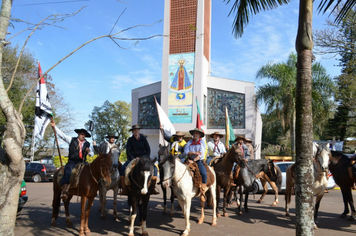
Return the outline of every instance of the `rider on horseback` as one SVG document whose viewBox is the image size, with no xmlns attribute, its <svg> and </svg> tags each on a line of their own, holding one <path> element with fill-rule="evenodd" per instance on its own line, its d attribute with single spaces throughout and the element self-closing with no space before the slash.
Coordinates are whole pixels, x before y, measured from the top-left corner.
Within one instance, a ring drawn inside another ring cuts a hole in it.
<svg viewBox="0 0 356 236">
<path fill-rule="evenodd" d="M 205 135 L 203 131 L 198 128 L 193 129 L 195 130 L 190 130 L 189 132 L 193 137 L 186 145 L 184 149 L 184 154 L 189 157 L 188 158 L 189 162 L 196 162 L 198 166 L 202 179 L 202 184 L 201 189 L 205 190 L 207 186 L 207 174 L 206 169 L 203 163 L 203 161 L 205 150 L 205 143 L 202 139 Z M 204 198 L 203 194 L 201 197 Z"/>
<path fill-rule="evenodd" d="M 208 153 L 209 155 L 207 159 L 207 164 L 209 165 L 211 161 L 221 157 L 226 153 L 225 145 L 219 140 L 224 137 L 223 136 L 223 135 L 218 132 L 215 132 L 210 135 L 210 137 L 214 139 L 213 140 L 208 142 Z"/>
<path fill-rule="evenodd" d="M 114 133 L 109 133 L 105 138 L 108 140 L 103 142 L 99 145 L 99 147 L 97 146 L 95 141 L 93 141 L 93 145 L 95 152 L 100 153 L 105 153 L 105 154 L 109 153 L 111 149 L 115 147 L 119 147 L 119 144 L 115 144 L 115 140 L 118 139 L 118 135 L 117 137 Z"/>
<path fill-rule="evenodd" d="M 164 139 L 171 144 L 171 154 L 174 156 L 178 155 L 178 158 L 182 160 L 183 163 L 185 159 L 184 148 L 187 143 L 184 139 L 183 139 L 185 135 L 181 131 L 177 131 L 175 135 L 174 133 L 172 136 L 165 135 L 167 134 L 163 132 L 163 129 L 162 124 L 160 127 L 161 131 L 164 135 Z"/>
<path fill-rule="evenodd" d="M 60 186 L 62 186 L 62 198 L 64 202 L 68 197 L 68 193 L 71 173 L 73 169 L 77 164 L 82 163 L 86 163 L 86 157 L 89 153 L 89 156 L 93 156 L 94 154 L 90 147 L 90 143 L 84 137 L 91 137 L 87 130 L 83 129 L 77 129 L 73 130 L 79 135 L 76 137 L 72 137 L 68 136 L 62 132 L 59 128 L 55 126 L 54 120 L 52 118 L 51 125 L 53 127 L 55 127 L 57 134 L 61 139 L 69 144 L 68 162 L 65 167 L 63 176 L 60 182 Z"/>
</svg>

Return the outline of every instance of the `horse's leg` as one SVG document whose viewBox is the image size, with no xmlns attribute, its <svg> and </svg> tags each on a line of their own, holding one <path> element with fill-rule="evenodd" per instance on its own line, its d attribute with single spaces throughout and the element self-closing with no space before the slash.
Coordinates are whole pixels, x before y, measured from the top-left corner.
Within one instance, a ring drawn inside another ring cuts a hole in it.
<svg viewBox="0 0 356 236">
<path fill-rule="evenodd" d="M 223 213 L 224 217 L 228 217 L 227 210 L 226 211 L 227 203 L 228 194 L 230 191 L 230 186 L 226 186 L 224 190 L 223 197 L 224 201 L 223 199 Z M 220 195 L 219 193 L 216 197 L 217 197 L 217 199 L 220 199 Z M 217 203 L 217 210 L 218 208 L 218 202 Z M 219 200 L 219 202 L 221 201 Z"/>
<path fill-rule="evenodd" d="M 174 214 L 174 194 L 173 189 L 174 188 L 170 187 L 171 191 L 170 202 L 171 200 L 171 207 L 170 216 L 173 216 Z"/>
<path fill-rule="evenodd" d="M 147 228 L 146 224 L 147 214 L 148 203 L 149 201 L 150 195 L 146 194 L 143 198 L 142 201 L 143 201 L 142 205 L 143 203 L 142 216 L 141 226 L 142 232 L 142 236 L 148 236 Z"/>
<path fill-rule="evenodd" d="M 272 202 L 272 206 L 277 206 L 279 202 L 278 197 L 278 188 L 275 183 L 276 182 L 270 181 L 269 182 L 269 183 L 274 191 L 275 195 L 275 199 L 273 203 Z M 266 187 L 267 189 L 267 184 Z"/>
<path fill-rule="evenodd" d="M 294 182 L 292 178 L 290 169 L 288 167 L 286 174 L 286 181 L 285 198 L 285 215 L 289 217 L 290 216 L 289 211 L 288 204 L 290 203 L 291 199 L 292 189 L 294 185 Z"/>
<path fill-rule="evenodd" d="M 86 236 L 89 236 L 91 233 L 90 228 L 89 230 L 88 224 L 90 213 L 93 201 L 94 201 L 94 197 L 89 197 L 91 198 L 87 198 L 88 200 L 85 212 L 85 217 L 84 232 Z M 85 207 L 85 203 L 84 201 L 84 205 Z"/>
<path fill-rule="evenodd" d="M 188 236 L 188 235 L 190 231 L 190 220 L 189 222 L 190 214 L 191 203 L 191 199 L 190 197 L 186 197 L 182 207 L 184 215 L 185 221 L 185 229 L 182 234 L 182 236 Z"/>
<path fill-rule="evenodd" d="M 60 201 L 61 189 L 58 183 L 57 182 L 56 177 L 55 180 L 53 182 L 53 198 L 52 205 L 53 209 L 52 213 L 51 226 L 56 226 L 56 221 L 58 217 L 60 206 Z"/>
<path fill-rule="evenodd" d="M 220 195 L 221 187 L 218 185 L 217 185 L 216 190 L 216 211 L 217 217 L 221 217 L 220 213 L 219 212 Z M 223 208 L 223 212 L 225 213 L 224 209 L 225 205 L 225 199 L 226 201 L 225 195 L 228 195 L 224 193 L 227 193 L 226 189 L 224 189 Z"/>
<path fill-rule="evenodd" d="M 70 221 L 69 206 L 70 200 L 72 199 L 73 195 L 68 194 L 70 195 L 68 197 L 64 203 L 65 212 L 66 218 L 66 223 L 67 227 L 68 227 L 72 228 L 73 226 L 71 220 Z"/>
<path fill-rule="evenodd" d="M 113 198 L 114 196 L 113 203 L 113 214 L 114 218 L 115 218 L 119 217 L 117 215 L 117 197 L 119 189 L 118 181 L 117 183 L 113 189 L 114 194 Z"/>
<path fill-rule="evenodd" d="M 129 202 L 130 216 L 129 221 L 130 219 L 129 234 L 127 235 L 131 236 L 134 236 L 134 224 L 137 213 L 136 211 L 137 203 L 137 198 L 135 197 L 130 197 L 130 195 L 128 200 Z"/>
<path fill-rule="evenodd" d="M 245 193 L 244 206 L 246 214 L 248 211 L 249 213 L 248 204 L 248 198 L 250 190 L 250 187 L 246 187 L 248 188 L 245 188 Z"/>
<path fill-rule="evenodd" d="M 164 206 L 163 206 L 164 208 L 162 213 L 165 214 L 167 213 L 167 189 L 163 187 L 162 183 L 161 186 L 161 187 L 163 195 Z"/>
<path fill-rule="evenodd" d="M 243 192 L 241 186 L 239 187 L 239 191 L 240 199 L 244 198 L 243 197 Z M 242 215 L 242 209 L 241 211 L 242 205 L 243 204 L 239 204 L 238 207 L 238 214 L 241 215 Z"/>
<path fill-rule="evenodd" d="M 349 204 L 351 211 L 351 215 L 349 219 L 350 220 L 355 220 L 356 216 L 356 213 L 354 205 L 352 193 L 351 192 L 351 197 L 349 203 Z"/>
<path fill-rule="evenodd" d="M 83 236 L 85 235 L 84 231 L 85 233 L 85 225 L 86 219 L 85 221 L 86 213 L 85 207 L 86 205 L 87 197 L 83 195 L 82 197 L 81 195 L 81 210 L 80 221 L 80 225 L 79 236 Z"/>
<path fill-rule="evenodd" d="M 316 196 L 316 201 L 314 209 L 314 229 L 315 229 L 319 228 L 317 226 L 318 221 L 317 219 L 318 215 L 318 211 L 320 206 L 321 199 L 323 198 L 324 194 L 324 188 L 322 188 L 318 194 Z"/>
<path fill-rule="evenodd" d="M 102 219 L 106 219 L 106 197 L 108 189 L 107 190 L 106 186 L 104 186 L 99 188 L 99 208 L 101 211 L 101 217 Z"/>
<path fill-rule="evenodd" d="M 217 224 L 217 211 L 216 213 L 217 206 L 216 197 L 217 199 L 216 191 L 216 187 L 217 186 L 214 185 L 210 186 L 209 190 L 212 198 L 213 204 L 213 211 L 212 222 L 212 226 L 216 226 Z"/>
<path fill-rule="evenodd" d="M 350 200 L 351 194 L 351 189 L 347 186 L 345 187 L 341 187 L 342 196 L 343 196 L 344 207 L 344 211 L 341 215 L 340 217 L 342 218 L 346 218 L 346 217 L 349 212 L 348 204 Z"/>
<path fill-rule="evenodd" d="M 260 179 L 261 183 L 264 189 L 264 191 L 261 196 L 259 200 L 258 199 L 257 203 L 261 203 L 263 200 L 268 191 L 267 182 L 265 179 L 261 178 Z"/>
<path fill-rule="evenodd" d="M 201 215 L 199 221 L 198 219 L 198 224 L 202 224 L 204 222 L 205 216 L 205 205 L 206 201 L 205 199 L 207 198 L 204 198 L 203 202 L 202 200 L 200 200 L 201 210 Z"/>
</svg>

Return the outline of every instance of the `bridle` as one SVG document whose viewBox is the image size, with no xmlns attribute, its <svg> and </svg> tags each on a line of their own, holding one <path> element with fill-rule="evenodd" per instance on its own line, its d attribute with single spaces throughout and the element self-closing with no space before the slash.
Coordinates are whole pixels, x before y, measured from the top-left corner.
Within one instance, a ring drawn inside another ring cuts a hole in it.
<svg viewBox="0 0 356 236">
<path fill-rule="evenodd" d="M 172 176 L 171 176 L 167 178 L 162 180 L 162 182 L 167 181 L 173 179 L 173 178 L 175 171 L 175 164 L 173 163 L 172 162 L 174 171 L 172 172 Z M 186 167 L 186 168 L 182 175 L 176 182 L 177 185 L 181 180 L 185 174 L 188 170 L 188 167 Z"/>
</svg>

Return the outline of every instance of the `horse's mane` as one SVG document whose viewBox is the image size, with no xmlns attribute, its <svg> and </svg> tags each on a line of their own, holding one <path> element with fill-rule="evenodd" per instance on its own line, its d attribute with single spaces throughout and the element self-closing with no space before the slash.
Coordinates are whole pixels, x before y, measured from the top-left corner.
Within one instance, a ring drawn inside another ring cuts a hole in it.
<svg viewBox="0 0 356 236">
<path fill-rule="evenodd" d="M 253 160 L 248 160 L 247 163 L 248 167 L 256 174 L 258 174 L 261 169 L 260 166 L 264 164 L 262 172 L 263 170 L 266 174 L 268 170 L 268 160 L 264 159 L 255 159 Z M 256 173 L 257 171 L 258 173 Z"/>
</svg>

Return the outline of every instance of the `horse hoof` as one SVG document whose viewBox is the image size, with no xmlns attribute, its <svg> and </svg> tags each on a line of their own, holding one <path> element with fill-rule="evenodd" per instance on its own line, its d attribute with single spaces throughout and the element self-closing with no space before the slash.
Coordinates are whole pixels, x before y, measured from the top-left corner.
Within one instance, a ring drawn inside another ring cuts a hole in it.
<svg viewBox="0 0 356 236">
<path fill-rule="evenodd" d="M 55 227 L 56 225 L 56 221 L 54 220 L 51 221 L 51 226 Z"/>
<path fill-rule="evenodd" d="M 199 219 L 198 224 L 202 224 L 204 220 L 203 219 Z"/>
<path fill-rule="evenodd" d="M 274 202 L 271 206 L 277 206 L 277 203 Z"/>
<path fill-rule="evenodd" d="M 288 213 L 285 214 L 286 217 L 290 217 L 290 214 Z"/>
<path fill-rule="evenodd" d="M 346 218 L 346 214 L 342 214 L 341 213 L 340 218 Z"/>
<path fill-rule="evenodd" d="M 85 233 L 85 236 L 90 236 L 91 235 L 91 231 L 90 230 L 88 231 L 83 232 Z"/>
<path fill-rule="evenodd" d="M 242 215 L 242 211 L 238 211 L 240 212 L 237 214 Z"/>
<path fill-rule="evenodd" d="M 145 232 L 142 232 L 142 236 L 148 236 L 149 235 L 147 231 L 143 231 Z"/>
<path fill-rule="evenodd" d="M 354 221 L 355 219 L 355 217 L 351 215 L 348 219 L 350 221 Z"/>
<path fill-rule="evenodd" d="M 262 200 L 260 199 L 256 202 L 258 203 L 262 203 Z"/>
<path fill-rule="evenodd" d="M 173 217 L 174 215 L 174 213 L 170 213 L 170 216 Z"/>
<path fill-rule="evenodd" d="M 128 236 L 134 236 L 134 234 L 130 233 L 129 232 Z"/>
<path fill-rule="evenodd" d="M 188 234 L 184 233 L 180 236 L 188 236 Z"/>
<path fill-rule="evenodd" d="M 315 230 L 318 229 L 317 225 L 315 224 L 314 223 L 314 228 Z"/>
<path fill-rule="evenodd" d="M 222 214 L 225 216 L 223 217 L 228 217 L 228 214 L 226 213 Z"/>
<path fill-rule="evenodd" d="M 210 225 L 213 226 L 217 226 L 217 224 L 218 223 L 214 222 Z"/>
<path fill-rule="evenodd" d="M 217 214 L 218 219 L 220 216 L 221 218 L 221 214 Z"/>
</svg>

